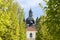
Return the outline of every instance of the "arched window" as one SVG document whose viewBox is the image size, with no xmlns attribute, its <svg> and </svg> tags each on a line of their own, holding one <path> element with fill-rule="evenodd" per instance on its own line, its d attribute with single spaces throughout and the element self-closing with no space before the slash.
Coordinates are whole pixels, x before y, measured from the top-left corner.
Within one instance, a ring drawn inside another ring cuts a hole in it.
<svg viewBox="0 0 60 40">
<path fill-rule="evenodd" d="M 32 38 L 32 33 L 30 33 L 30 38 Z"/>
</svg>

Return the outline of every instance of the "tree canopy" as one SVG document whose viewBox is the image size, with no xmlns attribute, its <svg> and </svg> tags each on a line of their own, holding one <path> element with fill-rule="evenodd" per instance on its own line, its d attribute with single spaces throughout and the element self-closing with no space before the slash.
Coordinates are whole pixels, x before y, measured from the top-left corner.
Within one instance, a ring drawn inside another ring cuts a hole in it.
<svg viewBox="0 0 60 40">
<path fill-rule="evenodd" d="M 36 40 L 40 40 L 38 39 L 45 40 L 60 40 L 60 0 L 49 0 L 47 3 L 46 1 L 47 5 L 45 12 L 47 13 L 45 13 L 46 15 L 40 17 L 37 23 L 37 31 L 38 29 Z M 38 24 L 38 22 L 39 22 L 39 23 Z"/>
<path fill-rule="evenodd" d="M 0 0 L 0 40 L 25 40 L 26 39 L 25 36 L 25 24 L 23 20 L 24 18 L 24 12 L 20 6 L 15 2 L 13 1 L 15 0 Z M 18 11 L 18 9 L 19 9 L 19 10 Z M 18 15 L 19 14 L 21 15 Z M 22 33 L 22 34 L 21 35 L 21 33 Z"/>
</svg>

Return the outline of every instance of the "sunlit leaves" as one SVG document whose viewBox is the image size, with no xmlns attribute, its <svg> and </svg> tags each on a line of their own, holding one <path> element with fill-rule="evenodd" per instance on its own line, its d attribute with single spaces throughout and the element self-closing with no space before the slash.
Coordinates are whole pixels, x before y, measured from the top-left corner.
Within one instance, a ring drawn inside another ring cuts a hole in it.
<svg viewBox="0 0 60 40">
<path fill-rule="evenodd" d="M 25 23 L 23 20 L 24 20 L 24 14 L 23 9 L 18 8 L 20 9 L 18 9 L 18 13 L 19 25 L 19 31 L 20 29 L 19 34 L 20 32 L 19 40 L 26 40 L 26 34 Z"/>
<path fill-rule="evenodd" d="M 40 36 L 37 35 L 37 40 L 38 38 L 42 40 L 60 40 L 60 0 L 50 0 L 48 2 L 46 1 L 47 5 L 48 6 L 46 10 L 46 16 L 38 18 L 41 20 L 39 21 L 40 23 L 38 23 L 39 25 L 37 27 L 38 28 L 37 30 L 41 32 L 39 32 L 37 34 L 41 34 Z M 38 29 L 41 29 L 41 30 L 38 30 Z M 45 21 L 43 21 L 44 19 Z M 42 18 L 42 19 L 41 19 Z M 45 19 L 46 19 L 46 20 Z M 42 20 L 42 21 L 41 21 Z"/>
<path fill-rule="evenodd" d="M 0 40 L 21 40 L 19 39 L 23 40 L 27 39 L 25 37 L 25 24 L 23 20 L 24 18 L 24 14 L 22 13 L 24 13 L 22 9 L 21 8 L 17 3 L 13 2 L 13 0 L 0 0 Z M 20 12 L 18 14 L 18 7 L 19 9 Z M 20 14 L 20 16 L 16 15 L 19 14 Z M 21 12 L 21 10 L 22 10 L 22 11 Z M 21 18 L 18 18 L 19 17 Z M 20 21 L 21 21 L 21 22 L 20 23 Z M 21 33 L 23 34 L 20 34 Z M 24 36 L 23 37 L 23 35 L 24 35 Z"/>
</svg>

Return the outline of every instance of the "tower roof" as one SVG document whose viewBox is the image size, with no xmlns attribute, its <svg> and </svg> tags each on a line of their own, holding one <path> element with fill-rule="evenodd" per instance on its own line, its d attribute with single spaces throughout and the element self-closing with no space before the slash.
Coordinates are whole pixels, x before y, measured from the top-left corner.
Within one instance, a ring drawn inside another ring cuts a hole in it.
<svg viewBox="0 0 60 40">
<path fill-rule="evenodd" d="M 35 27 L 31 26 L 29 27 L 28 28 L 27 26 L 26 31 L 37 31 Z"/>
<path fill-rule="evenodd" d="M 29 26 L 33 26 L 31 25 L 35 24 L 35 22 L 32 16 L 33 16 L 32 11 L 30 8 L 29 12 L 29 16 L 26 20 L 26 24 L 29 24 Z"/>
</svg>

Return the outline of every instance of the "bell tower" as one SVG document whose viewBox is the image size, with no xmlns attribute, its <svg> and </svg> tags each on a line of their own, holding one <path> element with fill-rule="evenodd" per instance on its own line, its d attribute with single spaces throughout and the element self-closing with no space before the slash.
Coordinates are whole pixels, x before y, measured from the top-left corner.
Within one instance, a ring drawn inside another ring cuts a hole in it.
<svg viewBox="0 0 60 40">
<path fill-rule="evenodd" d="M 29 11 L 29 15 L 27 19 L 26 20 L 26 26 L 27 24 L 26 29 L 26 34 L 27 40 L 35 40 L 36 36 L 36 32 L 37 32 L 35 24 L 35 21 L 33 17 L 33 13 L 31 9 Z"/>
</svg>

